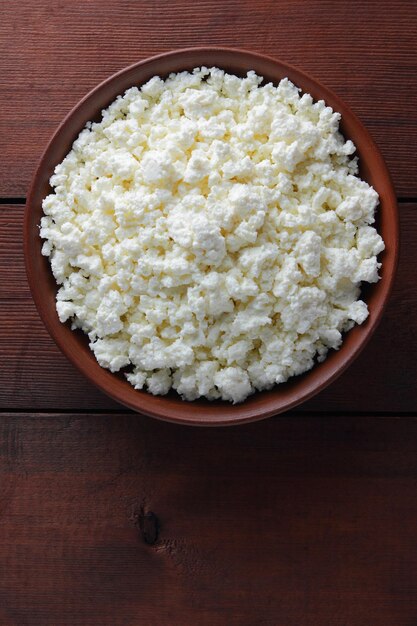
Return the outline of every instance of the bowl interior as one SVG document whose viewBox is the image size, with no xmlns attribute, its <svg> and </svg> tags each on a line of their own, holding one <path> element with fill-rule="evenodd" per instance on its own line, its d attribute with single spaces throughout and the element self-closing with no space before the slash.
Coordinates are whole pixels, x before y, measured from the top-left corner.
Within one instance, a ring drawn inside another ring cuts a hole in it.
<svg viewBox="0 0 417 626">
<path fill-rule="evenodd" d="M 36 170 L 28 198 L 25 221 L 25 254 L 28 279 L 37 308 L 48 330 L 60 348 L 79 370 L 107 394 L 123 404 L 142 413 L 175 422 L 202 425 L 222 425 L 252 421 L 290 409 L 324 388 L 350 364 L 370 337 L 380 318 L 392 285 L 398 254 L 398 219 L 395 193 L 385 164 L 369 134 L 352 112 L 336 95 L 296 68 L 264 56 L 244 51 L 221 48 L 195 48 L 164 54 L 136 64 L 111 77 L 88 94 L 69 114 L 53 136 Z M 155 75 L 166 76 L 172 72 L 190 70 L 201 65 L 216 66 L 236 75 L 244 76 L 248 70 L 254 70 L 268 82 L 278 83 L 283 77 L 287 77 L 316 100 L 322 99 L 342 115 L 341 132 L 355 143 L 360 161 L 360 175 L 378 191 L 380 203 L 377 218 L 377 227 L 385 242 L 387 248 L 380 256 L 382 263 L 381 280 L 376 284 L 366 288 L 365 296 L 370 312 L 368 320 L 361 326 L 356 326 L 346 335 L 339 351 L 330 351 L 326 360 L 308 372 L 266 392 L 256 393 L 241 404 L 234 406 L 224 402 L 210 402 L 203 400 L 184 402 L 174 392 L 164 397 L 153 396 L 145 391 L 137 391 L 120 375 L 112 374 L 99 366 L 89 348 L 86 336 L 79 331 L 71 331 L 69 324 L 60 324 L 55 307 L 56 284 L 51 272 L 48 259 L 41 255 L 41 243 L 38 226 L 42 215 L 42 200 L 51 190 L 48 182 L 56 164 L 60 162 L 69 151 L 73 142 L 87 121 L 100 119 L 102 110 L 129 87 L 142 84 Z"/>
</svg>

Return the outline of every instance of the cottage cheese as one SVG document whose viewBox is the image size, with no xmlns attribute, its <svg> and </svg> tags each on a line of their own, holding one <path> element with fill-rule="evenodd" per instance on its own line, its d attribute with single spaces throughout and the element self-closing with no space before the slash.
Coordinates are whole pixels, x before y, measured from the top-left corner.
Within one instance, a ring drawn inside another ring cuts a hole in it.
<svg viewBox="0 0 417 626">
<path fill-rule="evenodd" d="M 165 82 L 156 76 L 140 88 L 132 87 L 103 111 L 101 122 L 87 124 L 50 180 L 54 191 L 44 199 L 40 235 L 58 285 L 57 310 L 60 320 L 86 332 L 98 363 L 113 372 L 126 368 L 130 384 L 155 394 L 166 394 L 172 387 L 187 401 L 202 397 L 240 402 L 256 390 L 267 389 L 305 371 L 341 345 L 343 333 L 368 318 L 367 305 L 359 299 L 361 282 L 375 282 L 379 280 L 377 256 L 385 245 L 372 225 L 378 197 L 374 189 L 358 178 L 354 144 L 338 132 L 340 115 L 284 79 L 276 87 L 265 83 L 251 70 L 243 80 L 217 69 L 197 68 L 191 73 L 172 74 Z"/>
</svg>

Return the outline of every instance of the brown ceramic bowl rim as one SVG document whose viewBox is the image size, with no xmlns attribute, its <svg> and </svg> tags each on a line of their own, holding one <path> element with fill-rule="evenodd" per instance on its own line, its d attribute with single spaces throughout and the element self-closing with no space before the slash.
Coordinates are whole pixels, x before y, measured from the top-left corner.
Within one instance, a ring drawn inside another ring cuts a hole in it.
<svg viewBox="0 0 417 626">
<path fill-rule="evenodd" d="M 384 160 L 368 132 L 347 105 L 329 89 L 296 67 L 264 55 L 240 49 L 215 46 L 178 49 L 142 60 L 114 74 L 90 91 L 68 114 L 52 136 L 41 158 L 32 180 L 26 206 L 24 228 L 24 250 L 27 275 L 34 302 L 48 331 L 64 354 L 88 379 L 108 395 L 122 404 L 143 414 L 175 423 L 201 425 L 231 425 L 256 421 L 291 409 L 321 391 L 333 381 L 350 365 L 367 343 L 378 325 L 392 289 L 398 258 L 399 238 L 398 213 L 395 192 Z M 142 84 L 153 75 L 166 75 L 172 71 L 188 70 L 201 65 L 220 67 L 231 73 L 242 75 L 251 68 L 276 84 L 285 75 L 304 91 L 310 92 L 314 99 L 323 99 L 342 115 L 341 128 L 347 138 L 351 138 L 357 146 L 359 157 L 380 196 L 380 231 L 386 243 L 386 249 L 382 256 L 382 279 L 371 288 L 369 304 L 370 316 L 362 326 L 356 326 L 346 335 L 339 351 L 332 351 L 326 360 L 308 372 L 268 391 L 258 392 L 241 404 L 233 405 L 223 402 L 210 402 L 203 400 L 188 402 L 181 401 L 176 395 L 163 397 L 153 396 L 145 391 L 136 391 L 124 380 L 100 367 L 78 332 L 71 331 L 68 324 L 61 324 L 55 310 L 55 295 L 57 287 L 52 277 L 48 260 L 41 255 L 41 243 L 37 226 L 42 213 L 41 200 L 47 194 L 48 181 L 54 166 L 62 160 L 84 125 L 130 86 Z"/>
</svg>

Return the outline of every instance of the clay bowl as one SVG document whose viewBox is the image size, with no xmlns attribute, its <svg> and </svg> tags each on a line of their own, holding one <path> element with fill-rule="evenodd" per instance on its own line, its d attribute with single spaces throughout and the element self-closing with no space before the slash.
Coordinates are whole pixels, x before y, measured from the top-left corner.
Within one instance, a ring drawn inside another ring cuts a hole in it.
<svg viewBox="0 0 417 626">
<path fill-rule="evenodd" d="M 52 137 L 35 172 L 27 201 L 25 220 L 25 255 L 28 278 L 34 300 L 45 325 L 56 343 L 73 364 L 93 383 L 104 392 L 127 407 L 156 418 L 183 424 L 206 425 L 221 425 L 240 424 L 257 420 L 291 409 L 321 391 L 334 380 L 350 365 L 367 343 L 380 320 L 392 287 L 398 255 L 398 217 L 395 193 L 384 160 L 367 131 L 348 107 L 331 91 L 298 69 L 268 57 L 246 51 L 218 47 L 206 48 L 201 47 L 176 51 L 156 56 L 133 65 L 112 76 L 90 92 L 68 115 Z M 69 325 L 60 323 L 55 308 L 55 296 L 57 289 L 47 258 L 42 256 L 38 227 L 42 213 L 41 201 L 50 191 L 48 181 L 56 164 L 60 162 L 69 151 L 73 142 L 88 120 L 100 120 L 100 112 L 129 87 L 142 84 L 155 75 L 165 76 L 171 72 L 190 70 L 200 65 L 217 66 L 242 77 L 251 68 L 275 85 L 282 77 L 287 77 L 303 90 L 310 93 L 314 99 L 322 99 L 342 115 L 341 129 L 346 138 L 352 139 L 356 146 L 360 161 L 361 177 L 374 186 L 380 197 L 377 226 L 386 243 L 386 249 L 380 257 L 383 263 L 381 280 L 375 285 L 366 288 L 364 296 L 370 309 L 369 319 L 361 326 L 357 326 L 347 334 L 339 351 L 331 351 L 324 362 L 315 366 L 311 371 L 269 391 L 256 393 L 241 404 L 234 406 L 228 403 L 202 401 L 184 402 L 174 392 L 164 397 L 156 397 L 146 392 L 137 391 L 120 375 L 113 374 L 98 365 L 83 333 L 71 331 Z"/>
</svg>

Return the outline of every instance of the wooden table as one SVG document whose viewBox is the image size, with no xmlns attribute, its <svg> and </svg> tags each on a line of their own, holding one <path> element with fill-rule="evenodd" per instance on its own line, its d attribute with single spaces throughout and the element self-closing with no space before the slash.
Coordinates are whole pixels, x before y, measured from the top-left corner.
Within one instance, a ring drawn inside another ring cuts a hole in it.
<svg viewBox="0 0 417 626">
<path fill-rule="evenodd" d="M 0 353 L 0 624 L 7 626 L 218 626 L 417 626 L 417 314 L 416 256 L 417 252 L 417 5 L 415 1 L 254 0 L 68 1 L 3 1 L 0 10 L 0 199 Z M 28 182 L 46 141 L 65 114 L 89 89 L 118 69 L 153 54 L 173 48 L 204 44 L 221 44 L 260 51 L 298 65 L 336 91 L 362 119 L 381 148 L 391 170 L 399 200 L 402 244 L 401 261 L 393 297 L 379 330 L 363 354 L 337 382 L 293 413 L 248 426 L 226 429 L 196 429 L 165 424 L 126 411 L 90 386 L 59 352 L 39 321 L 26 283 L 22 253 L 22 219 Z"/>
</svg>

